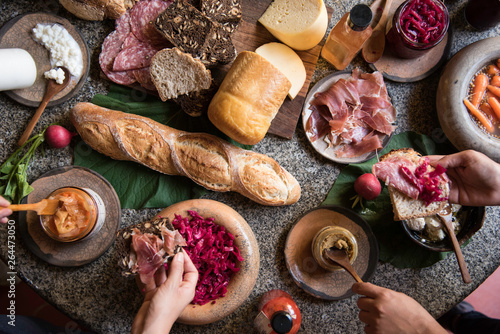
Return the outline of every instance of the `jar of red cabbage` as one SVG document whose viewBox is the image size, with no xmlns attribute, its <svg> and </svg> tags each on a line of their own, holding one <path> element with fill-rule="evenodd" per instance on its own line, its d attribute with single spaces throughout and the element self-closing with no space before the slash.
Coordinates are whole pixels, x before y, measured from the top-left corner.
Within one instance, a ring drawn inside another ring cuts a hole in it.
<svg viewBox="0 0 500 334">
<path fill-rule="evenodd" d="M 392 26 L 387 35 L 387 42 L 393 53 L 399 57 L 404 58 L 416 58 L 423 55 L 442 41 L 448 30 L 450 18 L 449 13 L 445 4 L 438 0 L 407 0 L 398 7 L 393 17 Z"/>
</svg>

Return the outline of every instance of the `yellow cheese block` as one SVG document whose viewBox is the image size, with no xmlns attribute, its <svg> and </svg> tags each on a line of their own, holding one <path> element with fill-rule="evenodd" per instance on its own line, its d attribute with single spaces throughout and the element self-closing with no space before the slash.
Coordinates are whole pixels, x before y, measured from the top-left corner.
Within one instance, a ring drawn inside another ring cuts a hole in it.
<svg viewBox="0 0 500 334">
<path fill-rule="evenodd" d="M 275 0 L 258 20 L 266 29 L 278 39 L 292 48 L 298 50 L 307 50 L 317 45 L 323 38 L 327 29 L 328 23 L 328 17 L 325 5 L 323 0 Z"/>
<path fill-rule="evenodd" d="M 300 57 L 289 47 L 281 43 L 271 42 L 258 47 L 255 52 L 266 59 L 283 73 L 288 79 L 292 85 L 289 91 L 288 95 L 292 100 L 297 95 L 303 86 L 306 79 L 306 70 Z"/>
</svg>

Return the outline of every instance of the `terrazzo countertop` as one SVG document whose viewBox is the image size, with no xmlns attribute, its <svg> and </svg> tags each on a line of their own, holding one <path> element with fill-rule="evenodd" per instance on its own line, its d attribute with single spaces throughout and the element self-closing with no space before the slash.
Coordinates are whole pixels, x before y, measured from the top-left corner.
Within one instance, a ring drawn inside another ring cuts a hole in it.
<svg viewBox="0 0 500 334">
<path fill-rule="evenodd" d="M 244 304 L 228 317 L 212 324 L 201 326 L 174 325 L 171 333 L 244 333 L 251 332 L 259 298 L 266 291 L 276 288 L 286 290 L 292 295 L 302 312 L 301 333 L 362 333 L 365 325 L 358 320 L 357 296 L 338 301 L 324 301 L 308 295 L 294 283 L 285 265 L 284 248 L 286 236 L 297 219 L 307 211 L 320 205 L 343 167 L 322 157 L 312 149 L 300 125 L 291 140 L 287 140 L 269 135 L 252 149 L 275 159 L 298 180 L 302 188 L 302 197 L 298 203 L 284 207 L 269 207 L 258 205 L 235 193 L 210 193 L 204 197 L 230 205 L 244 217 L 254 232 L 259 245 L 260 255 L 260 269 L 256 284 L 251 294 Z M 30 252 L 18 238 L 16 242 L 16 272 L 45 299 L 79 323 L 98 333 L 129 333 L 134 316 L 143 300 L 134 280 L 121 277 L 116 267 L 116 253 L 113 246 L 94 262 L 77 268 L 66 268 L 49 265 Z M 500 264 L 500 230 L 497 226 L 500 213 L 499 208 L 487 208 L 487 217 L 483 227 L 462 251 L 473 281 L 469 286 L 462 282 L 455 256 L 451 255 L 432 266 L 422 269 L 398 269 L 387 263 L 379 263 L 371 283 L 406 293 L 422 304 L 436 318 L 462 300 L 483 282 Z M 97 93 L 106 93 L 110 84 L 99 76 L 98 57 L 103 39 L 113 30 L 113 21 L 97 22 L 82 21 L 69 14 L 55 0 L 41 1 L 0 1 L 0 25 L 23 13 L 45 11 L 67 18 L 82 34 L 88 43 L 91 59 L 90 74 L 81 91 L 70 100 L 45 112 L 34 131 L 56 121 L 69 126 L 68 112 L 77 102 L 88 101 Z M 437 120 L 435 102 L 440 70 L 425 79 L 414 83 L 385 82 L 398 114 L 397 133 L 409 130 L 432 136 L 438 142 L 444 136 Z M 4 161 L 16 147 L 16 142 L 35 109 L 23 106 L 0 93 L 0 111 L 3 120 L 0 124 L 0 160 Z M 465 0 L 445 1 L 450 11 L 453 37 L 450 57 L 466 45 L 481 39 L 499 35 L 500 27 L 483 32 L 477 32 L 468 27 L 463 17 Z M 44 156 L 39 152 L 28 173 L 30 183 L 51 169 L 72 164 L 72 147 L 61 150 L 47 150 Z M 122 226 L 149 219 L 161 209 L 122 210 Z M 326 2 L 334 10 L 329 29 L 358 1 L 333 1 Z M 321 59 L 313 76 L 312 85 L 333 69 Z M 0 249 L 2 257 L 7 258 L 7 229 L 4 224 L 0 229 Z M 358 66 L 368 71 L 366 64 L 358 56 L 348 69 Z"/>
</svg>

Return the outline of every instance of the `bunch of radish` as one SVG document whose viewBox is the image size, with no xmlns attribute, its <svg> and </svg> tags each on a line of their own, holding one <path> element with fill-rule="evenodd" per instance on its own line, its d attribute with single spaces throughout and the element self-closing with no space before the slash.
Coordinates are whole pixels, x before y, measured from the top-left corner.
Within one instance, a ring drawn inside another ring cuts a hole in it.
<svg viewBox="0 0 500 334">
<path fill-rule="evenodd" d="M 359 202 L 362 206 L 362 199 L 369 200 L 373 200 L 378 197 L 381 191 L 381 185 L 379 181 L 375 175 L 371 173 L 365 173 L 357 178 L 354 184 L 354 189 L 357 195 L 350 199 L 354 199 L 353 208 Z"/>
<path fill-rule="evenodd" d="M 46 128 L 45 134 L 45 140 L 51 147 L 56 148 L 61 148 L 65 147 L 69 145 L 72 137 L 77 134 L 71 132 L 65 128 L 59 125 L 51 125 Z"/>
</svg>

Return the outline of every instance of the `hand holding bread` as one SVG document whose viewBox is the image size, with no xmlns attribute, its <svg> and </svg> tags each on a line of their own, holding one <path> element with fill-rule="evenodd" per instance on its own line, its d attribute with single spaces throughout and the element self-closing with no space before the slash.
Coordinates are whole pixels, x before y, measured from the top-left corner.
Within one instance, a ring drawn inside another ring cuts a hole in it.
<svg viewBox="0 0 500 334">
<path fill-rule="evenodd" d="M 261 204 L 274 206 L 294 204 L 300 197 L 300 186 L 294 177 L 268 156 L 239 148 L 213 135 L 180 131 L 156 122 L 148 118 L 100 107 L 91 103 L 83 102 L 78 104 L 71 110 L 70 119 L 83 140 L 94 149 L 115 159 L 134 161 L 165 174 L 186 176 L 208 189 L 216 191 L 235 191 Z"/>
</svg>

